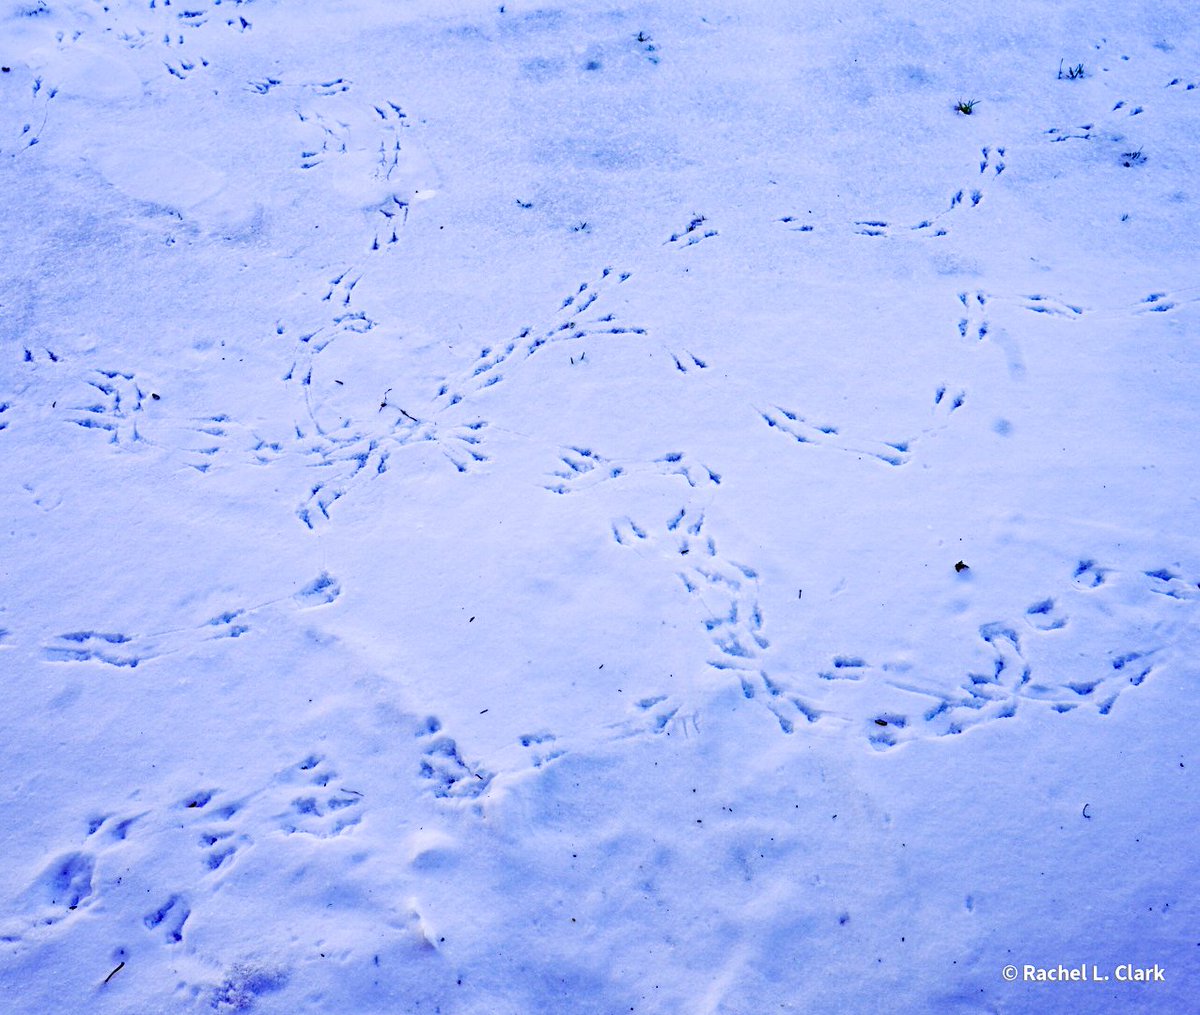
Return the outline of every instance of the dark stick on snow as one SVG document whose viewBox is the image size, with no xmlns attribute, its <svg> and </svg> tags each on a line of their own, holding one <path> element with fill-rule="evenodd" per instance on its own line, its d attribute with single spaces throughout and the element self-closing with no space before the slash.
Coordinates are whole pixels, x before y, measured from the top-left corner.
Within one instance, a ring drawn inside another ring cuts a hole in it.
<svg viewBox="0 0 1200 1015">
<path fill-rule="evenodd" d="M 109 983 L 114 976 L 125 966 L 125 962 L 121 961 L 108 975 L 103 982 L 105 984 Z"/>
</svg>

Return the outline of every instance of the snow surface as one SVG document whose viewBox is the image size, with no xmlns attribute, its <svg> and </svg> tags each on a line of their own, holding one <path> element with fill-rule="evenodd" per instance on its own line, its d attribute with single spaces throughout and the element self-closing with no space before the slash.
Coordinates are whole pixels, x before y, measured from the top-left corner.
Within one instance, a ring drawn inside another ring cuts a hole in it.
<svg viewBox="0 0 1200 1015">
<path fill-rule="evenodd" d="M 1200 512 L 1196 493 L 1200 23 L 1193 3 L 565 3 L 5 0 L 0 6 L 0 665 L 6 704 L 0 724 L 0 1010 L 18 1012 L 648 1013 L 1191 1011 L 1200 982 L 1195 715 Z M 1008 965 L 1161 966 L 1165 982 L 1005 983 Z"/>
</svg>

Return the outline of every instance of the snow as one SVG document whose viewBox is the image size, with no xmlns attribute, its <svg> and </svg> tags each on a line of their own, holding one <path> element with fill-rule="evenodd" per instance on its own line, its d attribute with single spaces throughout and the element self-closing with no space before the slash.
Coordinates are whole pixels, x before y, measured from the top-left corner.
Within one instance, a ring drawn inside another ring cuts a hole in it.
<svg viewBox="0 0 1200 1015">
<path fill-rule="evenodd" d="M 38 0 L 0 5 L 0 511 L 1 836 L 0 1009 L 22 1012 L 646 1013 L 1188 1011 L 1197 983 L 1195 672 L 1200 574 L 1197 495 L 1196 194 L 1200 27 L 1188 5 L 755 4 L 314 3 Z M 1087 982 L 1039 982 L 1026 968 L 1087 967 Z M 1121 981 L 1120 964 L 1164 969 L 1163 982 Z"/>
</svg>

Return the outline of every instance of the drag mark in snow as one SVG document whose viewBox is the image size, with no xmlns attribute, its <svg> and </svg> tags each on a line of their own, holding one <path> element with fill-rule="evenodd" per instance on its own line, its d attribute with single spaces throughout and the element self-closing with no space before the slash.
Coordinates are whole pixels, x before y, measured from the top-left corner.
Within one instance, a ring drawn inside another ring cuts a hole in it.
<svg viewBox="0 0 1200 1015">
<path fill-rule="evenodd" d="M 708 362 L 696 356 L 687 350 L 683 350 L 681 355 L 669 351 L 676 370 L 685 374 L 691 371 L 708 369 Z"/>
<path fill-rule="evenodd" d="M 236 424 L 225 414 L 178 419 L 159 409 L 131 374 L 112 371 L 93 371 L 87 382 L 99 395 L 91 404 L 68 406 L 67 422 L 106 434 L 109 443 L 126 450 L 161 448 L 178 457 L 183 464 L 200 472 L 207 472 L 232 453 L 231 442 L 238 436 Z M 255 441 L 260 449 L 268 445 L 255 435 L 246 433 L 242 442 L 247 445 Z"/>
<path fill-rule="evenodd" d="M 83 662 L 94 661 L 117 667 L 136 667 L 139 663 L 154 656 L 145 648 L 137 649 L 133 647 L 137 639 L 126 634 L 89 631 L 79 631 L 58 636 L 43 647 L 43 658 L 50 662 Z"/>
<path fill-rule="evenodd" d="M 1068 318 L 1076 318 L 1083 315 L 1084 311 L 1081 307 L 1065 303 L 1048 296 L 1037 294 L 1020 297 L 1022 308 L 1036 313 Z"/>
<path fill-rule="evenodd" d="M 194 47 L 186 44 L 209 20 L 206 4 L 202 2 L 192 5 L 192 10 L 175 12 L 168 3 L 159 4 L 152 1 L 145 8 L 128 11 L 121 5 L 106 6 L 102 9 L 109 23 L 104 30 L 130 50 L 144 52 L 176 79 L 185 80 L 199 67 L 209 67 L 209 61 L 202 57 L 190 57 L 183 55 L 194 51 Z"/>
<path fill-rule="evenodd" d="M 325 294 L 321 298 L 321 302 L 330 303 L 336 313 L 351 306 L 354 289 L 362 279 L 362 272 L 350 267 L 342 271 L 328 281 Z M 374 321 L 360 329 L 360 333 L 374 326 Z M 314 348 L 319 351 L 327 342 Z"/>
<path fill-rule="evenodd" d="M 411 200 L 422 197 L 421 190 L 413 182 L 411 194 L 408 188 L 410 181 L 406 178 L 409 156 L 401 143 L 402 132 L 412 125 L 398 103 L 387 100 L 371 107 L 381 122 L 375 126 L 381 132 L 378 141 L 377 158 L 372 168 L 372 179 L 381 184 L 394 184 L 396 188 L 375 207 L 374 233 L 370 250 L 378 251 L 399 242 L 398 232 L 407 222 Z M 430 184 L 435 177 L 430 173 Z"/>
<path fill-rule="evenodd" d="M 981 190 L 974 188 L 965 188 L 958 190 L 949 197 L 945 208 L 910 226 L 910 231 L 939 238 L 948 234 L 944 223 L 951 214 L 966 209 L 977 208 L 983 201 L 984 196 Z M 1002 157 L 1004 149 L 998 147 L 997 151 Z M 1000 172 L 1003 168 L 1003 163 L 999 163 Z"/>
<path fill-rule="evenodd" d="M 854 222 L 856 234 L 866 236 L 878 237 L 888 235 L 889 223 L 883 220 L 858 220 Z"/>
<path fill-rule="evenodd" d="M 1177 308 L 1177 303 L 1170 299 L 1166 293 L 1151 293 L 1140 301 L 1141 305 L 1136 309 L 1141 313 L 1164 313 Z"/>
<path fill-rule="evenodd" d="M 1092 132 L 1096 126 L 1092 122 L 1071 128 L 1049 128 L 1043 132 L 1048 136 L 1051 143 L 1059 143 L 1070 140 L 1090 140 L 1093 136 Z"/>
<path fill-rule="evenodd" d="M 242 35 L 254 27 L 240 10 L 221 9 L 221 0 L 191 0 L 185 9 L 174 8 L 168 0 L 150 0 L 144 5 L 111 4 L 93 12 L 102 29 L 101 39 L 115 39 L 129 51 L 145 54 L 149 67 L 160 66 L 173 78 L 185 82 L 193 72 L 210 66 L 210 60 L 196 54 L 197 43 L 220 31 Z M 239 7 L 248 0 L 235 0 L 235 6 Z"/>
<path fill-rule="evenodd" d="M 1159 567 L 1143 572 L 1143 586 L 1152 594 L 1183 601 L 1200 601 L 1200 584 L 1184 578 L 1172 568 Z"/>
<path fill-rule="evenodd" d="M 1180 309 L 1184 306 L 1200 302 L 1200 297 L 1195 295 L 1196 287 L 1173 293 L 1169 292 L 1153 292 L 1139 300 L 1133 307 L 1133 312 L 1137 314 L 1168 314 Z"/>
<path fill-rule="evenodd" d="M 597 277 L 581 283 L 561 300 L 558 310 L 549 323 L 536 327 L 525 327 L 512 339 L 502 344 L 485 346 L 471 364 L 458 377 L 445 379 L 435 396 L 434 405 L 439 411 L 453 407 L 501 383 L 507 372 L 518 368 L 530 358 L 552 345 L 566 342 L 577 344 L 588 338 L 604 340 L 609 336 L 646 335 L 646 328 L 621 325 L 613 311 L 603 312 L 610 293 L 630 279 L 630 272 L 617 272 L 611 267 L 605 267 Z"/>
<path fill-rule="evenodd" d="M 1137 128 L 1139 124 L 1130 122 L 1147 111 L 1147 106 L 1132 99 L 1121 98 L 1112 104 L 1096 110 L 1094 118 L 1089 122 L 1068 127 L 1052 127 L 1044 130 L 1043 134 L 1052 144 L 1072 140 L 1097 142 L 1111 146 L 1115 161 L 1126 167 L 1144 164 L 1146 160 L 1141 146 L 1131 141 L 1125 131 Z M 1196 90 L 1197 83 L 1186 83 L 1176 76 L 1165 85 L 1164 89 L 1180 89 L 1176 94 Z"/>
<path fill-rule="evenodd" d="M 180 57 L 173 60 L 164 60 L 163 64 L 169 74 L 182 81 L 186 81 L 191 74 L 199 67 L 208 67 L 209 63 L 206 59 L 200 58 L 199 62 Z"/>
<path fill-rule="evenodd" d="M 557 494 L 564 495 L 588 489 L 607 481 L 626 475 L 626 467 L 618 464 L 588 448 L 571 445 L 561 448 L 559 454 L 560 467 L 553 472 L 551 481 L 544 488 Z"/>
<path fill-rule="evenodd" d="M 341 585 L 337 580 L 326 572 L 322 573 L 293 596 L 293 600 L 302 608 L 307 608 L 330 604 L 336 600 L 341 594 Z"/>
<path fill-rule="evenodd" d="M 664 244 L 678 250 L 697 245 L 705 240 L 713 238 L 719 235 L 718 230 L 706 227 L 707 219 L 705 215 L 693 215 L 686 227 L 679 231 L 671 234 Z"/>
<path fill-rule="evenodd" d="M 390 99 L 375 103 L 336 104 L 331 110 L 328 104 L 320 108 L 314 107 L 306 111 L 296 110 L 296 116 L 314 138 L 299 154 L 299 168 L 306 170 L 315 169 L 330 161 L 347 159 L 355 163 L 352 171 L 363 173 L 364 178 L 380 182 L 401 182 L 407 157 L 401 139 L 412 124 L 400 105 Z M 309 82 L 293 86 L 278 80 L 269 81 L 265 87 L 297 88 L 318 97 L 338 96 L 350 90 L 352 83 L 341 77 L 327 81 Z"/>
<path fill-rule="evenodd" d="M 666 695 L 653 695 L 634 702 L 635 716 L 632 726 L 634 731 L 647 729 L 654 734 L 681 735 L 686 737 L 699 732 L 699 717 L 695 712 L 680 714 L 682 707 Z M 625 734 L 629 736 L 631 724 L 625 723 L 620 726 Z"/>
<path fill-rule="evenodd" d="M 57 94 L 57 88 L 45 83 L 41 76 L 18 73 L 4 75 L 0 92 L 3 101 L 0 105 L 0 155 L 13 159 L 40 143 L 48 121 L 52 102 Z"/>
<path fill-rule="evenodd" d="M 109 443 L 120 446 L 136 444 L 144 440 L 138 429 L 138 421 L 148 395 L 135 380 L 134 373 L 115 370 L 92 370 L 83 379 L 84 390 L 77 399 L 81 404 L 65 406 L 67 421 L 77 426 L 106 434 Z"/>
<path fill-rule="evenodd" d="M 1159 608 L 1161 622 L 1148 629 L 1143 620 L 1122 624 L 1117 608 L 1132 597 L 1154 610 L 1153 596 L 1164 596 L 1180 604 L 1165 608 L 1176 611 L 1200 602 L 1200 585 L 1165 567 L 1120 577 L 1125 591 L 1116 603 L 1109 601 L 1112 571 L 1089 559 L 1080 561 L 1063 593 L 1089 597 L 1077 601 L 1085 619 L 1075 621 L 1057 596 L 1030 602 L 1020 622 L 992 621 L 977 629 L 979 644 L 991 661 L 990 668 L 969 671 L 959 686 L 946 692 L 889 674 L 908 667 L 885 667 L 879 683 L 932 703 L 917 710 L 899 709 L 859 718 L 871 744 L 879 750 L 929 736 L 953 736 L 994 720 L 1013 718 L 1027 704 L 1045 706 L 1058 715 L 1091 705 L 1100 716 L 1109 715 L 1123 691 L 1142 685 L 1166 659 L 1168 642 L 1162 632 L 1172 619 Z M 1064 640 L 1082 645 L 1070 666 L 1038 662 Z M 876 671 L 861 670 L 856 659 L 846 678 L 837 667 L 820 675 L 825 680 L 876 678 Z M 1107 650 L 1097 651 L 1097 639 L 1111 639 Z"/>
<path fill-rule="evenodd" d="M 945 421 L 956 412 L 966 403 L 966 392 L 961 390 L 955 393 L 943 384 L 936 389 L 933 401 L 935 409 Z"/>
<path fill-rule="evenodd" d="M 174 438 L 168 446 L 188 467 L 207 474 L 215 465 L 226 463 L 232 456 L 246 460 L 250 455 L 261 465 L 271 460 L 271 455 L 281 450 L 279 443 L 267 441 L 236 423 L 227 414 L 219 413 L 203 417 L 189 417 L 177 425 L 164 420 L 160 431 L 156 428 L 154 444 L 158 445 L 174 430 Z"/>
<path fill-rule="evenodd" d="M 703 463 L 696 462 L 683 452 L 669 452 L 653 460 L 650 467 L 663 476 L 681 476 L 687 482 L 689 487 L 694 488 L 710 485 L 719 486 L 722 480 L 720 475 Z"/>
<path fill-rule="evenodd" d="M 964 338 L 981 340 L 988 336 L 993 327 L 988 319 L 988 310 L 998 304 L 1009 305 L 1049 318 L 1076 320 L 1095 314 L 1104 318 L 1123 317 L 1130 315 L 1165 314 L 1178 310 L 1185 305 L 1200 301 L 1200 297 L 1191 295 L 1193 290 L 1184 290 L 1183 293 L 1152 292 L 1132 304 L 1120 303 L 1094 310 L 1073 302 L 1041 293 L 1013 296 L 991 294 L 980 291 L 958 293 L 958 299 L 964 310 L 958 322 L 958 332 Z"/>
<path fill-rule="evenodd" d="M 1047 686 L 1036 681 L 1018 628 L 1002 622 L 991 622 L 978 628 L 978 638 L 993 656 L 991 671 L 970 672 L 959 690 L 946 694 L 926 692 L 935 702 L 915 717 L 896 713 L 874 717 L 867 727 L 871 745 L 884 750 L 907 740 L 928 736 L 956 735 L 987 722 L 1015 717 L 1020 699 L 1049 700 L 1060 713 L 1075 708 L 1079 697 L 1091 694 L 1096 686 L 1078 684 L 1069 689 Z M 920 693 L 916 687 L 901 681 L 888 680 L 893 687 L 912 693 Z"/>
<path fill-rule="evenodd" d="M 311 137 L 299 150 L 296 166 L 302 171 L 333 175 L 334 182 L 375 196 L 367 206 L 371 232 L 370 252 L 386 251 L 398 243 L 414 203 L 436 194 L 439 178 L 427 156 L 419 148 L 413 121 L 398 102 L 388 99 L 373 103 L 353 102 L 340 99 L 294 112 Z M 352 83 L 343 78 L 292 86 L 278 78 L 250 84 L 263 95 L 275 88 L 283 89 L 298 88 L 314 96 L 328 99 L 349 91 Z"/>
<path fill-rule="evenodd" d="M 624 459 L 618 462 L 607 458 L 588 448 L 572 445 L 561 448 L 559 456 L 560 467 L 552 473 L 551 479 L 543 488 L 557 494 L 564 495 L 583 491 L 612 480 L 631 477 L 660 476 L 682 476 L 691 488 L 705 486 L 719 486 L 722 478 L 719 474 L 682 452 L 670 452 L 649 461 L 631 460 Z"/>
<path fill-rule="evenodd" d="M 810 422 L 796 412 L 776 406 L 771 410 L 756 410 L 761 418 L 768 426 L 789 437 L 799 444 L 822 448 L 827 448 L 859 457 L 873 458 L 893 467 L 902 466 L 910 460 L 913 441 L 909 440 L 891 442 L 869 440 L 843 436 L 837 426 Z"/>
<path fill-rule="evenodd" d="M 310 530 L 321 522 L 330 520 L 330 508 L 359 483 L 376 478 L 389 471 L 391 455 L 397 450 L 424 442 L 436 447 L 458 472 L 463 473 L 489 460 L 480 448 L 487 422 L 482 420 L 453 425 L 440 425 L 432 419 L 416 420 L 403 411 L 387 407 L 388 415 L 378 419 L 377 428 L 366 432 L 352 430 L 348 419 L 340 429 L 327 431 L 314 422 L 311 435 L 297 427 L 297 438 L 308 465 L 313 471 L 313 480 L 307 494 L 296 509 L 296 516 Z"/>
<path fill-rule="evenodd" d="M 138 634 L 86 629 L 61 634 L 43 644 L 41 655 L 45 661 L 53 663 L 98 663 L 117 668 L 135 669 L 140 665 L 166 655 L 194 652 L 210 642 L 241 638 L 252 631 L 251 622 L 269 622 L 272 614 L 282 610 L 309 609 L 334 603 L 342 593 L 340 583 L 327 573 L 323 573 L 294 594 L 248 607 L 229 609 L 215 615 L 198 625 L 148 634 Z"/>
<path fill-rule="evenodd" d="M 358 484 L 388 472 L 394 451 L 414 445 L 435 446 L 459 473 L 465 473 L 490 460 L 482 445 L 490 422 L 480 416 L 460 422 L 463 415 L 527 361 L 553 344 L 628 335 L 645 335 L 645 328 L 622 326 L 613 311 L 603 312 L 603 302 L 611 290 L 629 280 L 629 273 L 605 267 L 595 279 L 580 284 L 562 300 L 550 323 L 537 329 L 529 327 L 501 346 L 484 345 L 473 361 L 457 375 L 442 379 L 425 410 L 419 405 L 400 406 L 389 402 L 386 392 L 375 414 L 360 420 L 343 419 L 332 428 L 317 420 L 313 375 L 316 359 L 346 327 L 370 329 L 375 323 L 352 306 L 362 273 L 347 268 L 327 280 L 322 301 L 335 311 L 331 322 L 299 335 L 297 353 L 283 380 L 299 384 L 308 418 L 296 424 L 292 448 L 307 458 L 314 477 L 295 514 L 310 529 L 330 519 L 331 507 Z M 276 333 L 284 334 L 283 325 L 277 325 Z"/>
<path fill-rule="evenodd" d="M 267 464 L 283 453 L 283 445 L 278 441 L 268 440 L 222 413 L 203 416 L 176 416 L 169 410 L 167 401 L 130 370 L 90 369 L 56 400 L 65 403 L 58 408 L 65 422 L 103 436 L 108 443 L 125 452 L 142 452 L 152 449 L 161 450 L 188 468 L 204 473 L 232 460 Z"/>
<path fill-rule="evenodd" d="M 43 645 L 42 656 L 47 662 L 66 663 L 95 662 L 114 667 L 131 669 L 161 656 L 188 650 L 206 641 L 240 637 L 249 632 L 249 626 L 243 622 L 245 610 L 233 610 L 216 616 L 200 627 L 145 635 L 83 630 L 62 634 Z"/>
<path fill-rule="evenodd" d="M 986 146 L 980 150 L 979 172 L 971 177 L 971 181 L 958 188 L 948 195 L 943 206 L 916 221 L 908 220 L 898 222 L 879 215 L 854 219 L 849 228 L 854 235 L 876 238 L 898 239 L 909 236 L 941 238 L 948 235 L 948 226 L 966 211 L 977 208 L 984 202 L 985 194 L 976 184 L 980 175 L 993 181 L 1004 172 L 1006 148 L 1002 146 Z M 797 211 L 774 220 L 793 232 L 812 233 L 816 227 Z"/>
<path fill-rule="evenodd" d="M 375 209 L 383 222 L 376 220 L 376 227 L 371 249 L 377 251 L 385 247 L 399 242 L 398 232 L 407 222 L 409 210 L 409 202 L 391 194 Z"/>
<path fill-rule="evenodd" d="M 792 733 L 798 720 L 816 721 L 817 712 L 770 676 L 762 658 L 771 645 L 759 601 L 759 573 L 753 568 L 725 557 L 705 527 L 704 511 L 684 504 L 661 525 L 648 529 L 625 517 L 612 524 L 613 539 L 623 547 L 652 548 L 676 574 L 684 593 L 695 603 L 710 646 L 708 668 L 736 682 L 745 698 L 757 700 L 773 715 L 783 732 Z M 687 733 L 699 729 L 696 710 L 686 711 L 674 696 L 659 695 L 638 701 L 636 726 L 658 734 Z"/>
</svg>

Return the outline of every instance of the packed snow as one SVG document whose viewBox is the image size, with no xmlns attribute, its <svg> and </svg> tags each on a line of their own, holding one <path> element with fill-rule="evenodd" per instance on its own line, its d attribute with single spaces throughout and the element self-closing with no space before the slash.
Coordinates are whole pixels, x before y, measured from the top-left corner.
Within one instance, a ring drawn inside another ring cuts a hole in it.
<svg viewBox="0 0 1200 1015">
<path fill-rule="evenodd" d="M 203 0 L 1 0 L 0 17 L 0 677 L 7 702 L 0 724 L 0 1010 L 16 1012 L 462 1013 L 1186 1012 L 1200 987 L 1196 693 L 1199 610 L 1200 21 L 1192 4 L 661 3 Z"/>
</svg>

